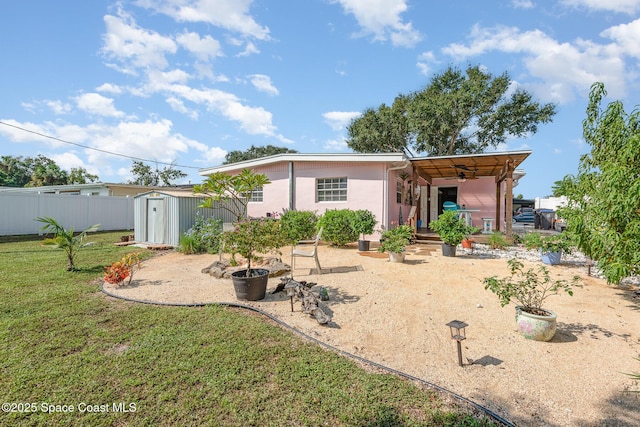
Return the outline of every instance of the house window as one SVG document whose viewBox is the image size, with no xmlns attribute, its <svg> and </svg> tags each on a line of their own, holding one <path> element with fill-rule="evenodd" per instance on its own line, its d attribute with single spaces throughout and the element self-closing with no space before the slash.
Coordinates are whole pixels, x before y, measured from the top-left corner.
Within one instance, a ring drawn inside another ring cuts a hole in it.
<svg viewBox="0 0 640 427">
<path fill-rule="evenodd" d="M 263 188 L 264 187 L 261 186 L 254 188 L 251 192 L 249 196 L 249 202 L 263 202 Z"/>
<path fill-rule="evenodd" d="M 347 177 L 342 177 L 340 178 L 318 178 L 316 182 L 316 198 L 317 202 L 338 201 L 347 201 Z"/>
<path fill-rule="evenodd" d="M 402 204 L 403 183 L 403 181 L 398 180 L 396 183 L 396 201 L 398 204 Z"/>
</svg>

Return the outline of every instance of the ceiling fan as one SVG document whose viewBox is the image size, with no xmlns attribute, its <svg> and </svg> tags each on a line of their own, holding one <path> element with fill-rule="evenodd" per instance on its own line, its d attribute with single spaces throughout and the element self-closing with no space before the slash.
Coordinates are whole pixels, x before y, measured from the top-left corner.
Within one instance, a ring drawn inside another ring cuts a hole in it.
<svg viewBox="0 0 640 427">
<path fill-rule="evenodd" d="M 455 168 L 457 173 L 456 179 L 460 182 L 464 182 L 468 179 L 477 179 L 476 174 L 478 168 L 472 169 L 467 166 L 463 164 L 457 165 L 451 165 L 451 167 Z"/>
</svg>

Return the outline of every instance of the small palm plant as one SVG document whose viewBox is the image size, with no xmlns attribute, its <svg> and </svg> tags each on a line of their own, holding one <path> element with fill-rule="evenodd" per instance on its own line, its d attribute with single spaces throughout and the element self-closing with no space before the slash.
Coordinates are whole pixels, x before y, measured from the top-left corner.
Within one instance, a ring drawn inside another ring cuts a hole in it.
<svg viewBox="0 0 640 427">
<path fill-rule="evenodd" d="M 75 271 L 75 260 L 78 250 L 88 245 L 88 243 L 82 243 L 88 232 L 96 232 L 99 228 L 99 224 L 93 225 L 76 235 L 73 227 L 67 230 L 58 223 L 54 218 L 48 217 L 39 217 L 35 219 L 44 224 L 40 230 L 53 234 L 54 237 L 45 239 L 42 244 L 65 250 L 68 260 L 67 271 Z"/>
</svg>

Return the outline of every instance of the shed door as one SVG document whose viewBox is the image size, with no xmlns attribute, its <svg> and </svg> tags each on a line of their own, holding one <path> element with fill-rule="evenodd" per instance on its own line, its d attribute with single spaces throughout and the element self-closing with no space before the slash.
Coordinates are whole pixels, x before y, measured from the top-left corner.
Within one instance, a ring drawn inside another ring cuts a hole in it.
<svg viewBox="0 0 640 427">
<path fill-rule="evenodd" d="M 164 210 L 165 199 L 147 199 L 147 241 L 151 243 L 164 244 L 165 217 Z"/>
<path fill-rule="evenodd" d="M 431 185 L 430 206 L 430 216 L 429 220 L 432 221 L 436 220 L 438 217 L 439 212 L 438 211 L 438 194 L 439 188 L 436 186 Z"/>
</svg>

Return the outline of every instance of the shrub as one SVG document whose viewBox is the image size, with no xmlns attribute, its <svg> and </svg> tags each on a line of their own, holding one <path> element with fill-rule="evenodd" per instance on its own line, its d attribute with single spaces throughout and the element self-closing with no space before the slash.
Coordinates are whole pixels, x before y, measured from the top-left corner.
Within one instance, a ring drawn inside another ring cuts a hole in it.
<svg viewBox="0 0 640 427">
<path fill-rule="evenodd" d="M 211 217 L 205 218 L 197 214 L 194 226 L 182 235 L 180 239 L 178 250 L 185 254 L 214 253 L 218 253 L 220 248 L 220 239 L 222 232 L 222 220 Z"/>
<path fill-rule="evenodd" d="M 339 210 L 327 210 L 320 219 L 319 223 L 323 228 L 323 232 L 322 239 L 335 246 L 344 246 L 349 243 L 354 242 L 358 240 L 358 234 L 352 226 L 354 211 L 347 209 L 343 209 Z"/>
<path fill-rule="evenodd" d="M 465 221 L 458 217 L 458 211 L 445 211 L 437 217 L 437 219 L 429 223 L 429 227 L 437 233 L 445 244 L 452 245 L 454 246 L 459 244 L 470 235 L 478 231 L 478 228 L 466 225 Z"/>
<path fill-rule="evenodd" d="M 364 209 L 360 210 L 356 210 L 353 214 L 351 220 L 351 224 L 354 231 L 364 239 L 364 235 L 369 235 L 374 232 L 374 228 L 377 223 L 375 216 L 371 211 Z"/>
<path fill-rule="evenodd" d="M 131 283 L 134 274 L 141 266 L 138 252 L 126 254 L 120 261 L 114 263 L 109 266 L 105 267 L 104 280 L 109 283 L 119 285 L 128 277 L 129 279 L 127 284 Z"/>
<path fill-rule="evenodd" d="M 509 243 L 504 234 L 498 231 L 494 231 L 490 236 L 489 240 L 489 244 L 491 249 L 504 249 L 508 244 Z"/>
<path fill-rule="evenodd" d="M 406 246 L 410 244 L 410 240 L 413 233 L 413 228 L 408 225 L 400 225 L 396 227 L 382 232 L 380 241 L 380 245 L 378 249 L 379 252 L 385 252 L 400 253 L 405 251 Z"/>
<path fill-rule="evenodd" d="M 287 210 L 280 216 L 280 226 L 281 232 L 287 241 L 294 245 L 303 240 L 310 240 L 316 235 L 318 222 L 318 217 L 316 213 L 312 211 L 307 211 Z"/>
<path fill-rule="evenodd" d="M 222 233 L 223 250 L 233 256 L 238 253 L 247 260 L 247 277 L 252 276 L 253 271 L 251 267 L 252 261 L 261 259 L 260 255 L 269 252 L 275 252 L 286 243 L 284 236 L 280 230 L 280 220 L 268 219 L 248 219 L 236 222 L 234 230 Z"/>
<path fill-rule="evenodd" d="M 530 232 L 525 235 L 524 240 L 524 244 L 527 249 L 539 249 L 542 245 L 542 237 L 541 233 L 537 232 Z"/>
<path fill-rule="evenodd" d="M 571 285 L 576 285 L 580 278 L 575 275 L 570 283 L 565 280 L 555 280 L 551 278 L 548 270 L 543 266 L 538 267 L 537 271 L 530 269 L 525 270 L 523 263 L 516 258 L 513 258 L 508 261 L 511 275 L 500 279 L 494 276 L 483 279 L 486 289 L 496 294 L 502 307 L 508 304 L 513 300 L 525 311 L 532 314 L 543 315 L 547 315 L 543 307 L 544 302 L 549 296 L 558 294 L 560 290 L 572 296 L 573 292 Z"/>
</svg>

